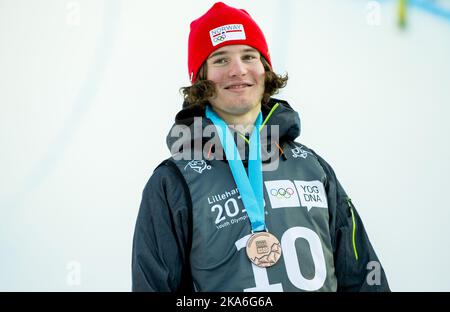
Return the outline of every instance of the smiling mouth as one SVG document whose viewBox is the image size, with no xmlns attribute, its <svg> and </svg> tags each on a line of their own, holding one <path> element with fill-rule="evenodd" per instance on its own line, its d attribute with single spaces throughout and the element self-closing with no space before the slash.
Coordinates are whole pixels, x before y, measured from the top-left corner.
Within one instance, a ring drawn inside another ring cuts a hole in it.
<svg viewBox="0 0 450 312">
<path fill-rule="evenodd" d="M 251 87 L 252 86 L 251 84 L 243 83 L 244 84 L 240 84 L 232 85 L 224 88 L 228 90 L 233 90 L 242 89 L 247 87 Z"/>
</svg>

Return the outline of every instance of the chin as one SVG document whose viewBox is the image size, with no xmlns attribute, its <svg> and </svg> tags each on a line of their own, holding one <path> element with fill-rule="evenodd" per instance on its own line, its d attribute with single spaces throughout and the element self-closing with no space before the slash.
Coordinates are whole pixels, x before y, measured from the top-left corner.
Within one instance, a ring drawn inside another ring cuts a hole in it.
<svg viewBox="0 0 450 312">
<path fill-rule="evenodd" d="M 230 107 L 230 113 L 237 114 L 242 114 L 246 113 L 250 111 L 254 108 L 254 105 L 247 102 L 237 102 L 239 103 L 235 103 L 231 106 Z"/>
<path fill-rule="evenodd" d="M 228 97 L 229 98 L 219 97 L 221 98 L 216 98 L 210 101 L 212 105 L 228 114 L 235 115 L 241 115 L 249 112 L 254 109 L 257 105 L 257 99 L 253 99 L 248 97 L 236 97 L 232 98 Z"/>
<path fill-rule="evenodd" d="M 256 100 L 251 99 L 247 98 L 239 98 L 231 101 L 231 106 L 235 108 L 239 108 L 247 110 L 250 110 L 254 108 L 255 106 Z"/>
</svg>

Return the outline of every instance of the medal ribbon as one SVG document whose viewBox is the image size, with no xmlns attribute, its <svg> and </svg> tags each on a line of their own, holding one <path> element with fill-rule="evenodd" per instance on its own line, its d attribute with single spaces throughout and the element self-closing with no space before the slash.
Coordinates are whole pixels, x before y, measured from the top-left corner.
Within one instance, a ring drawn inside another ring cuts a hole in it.
<svg viewBox="0 0 450 312">
<path fill-rule="evenodd" d="M 250 137 L 248 169 L 249 175 L 247 176 L 246 172 L 231 132 L 227 124 L 208 106 L 206 106 L 205 116 L 211 120 L 217 129 L 220 140 L 225 152 L 231 171 L 245 207 L 247 213 L 251 223 L 252 232 L 266 231 L 264 208 L 261 153 L 260 140 L 260 130 L 262 123 L 262 112 L 259 113 L 255 122 L 255 126 Z"/>
</svg>

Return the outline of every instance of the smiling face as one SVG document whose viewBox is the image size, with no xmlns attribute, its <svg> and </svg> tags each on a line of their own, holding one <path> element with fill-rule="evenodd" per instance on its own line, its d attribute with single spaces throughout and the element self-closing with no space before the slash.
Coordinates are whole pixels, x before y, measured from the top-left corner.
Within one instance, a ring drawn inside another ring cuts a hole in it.
<svg viewBox="0 0 450 312">
<path fill-rule="evenodd" d="M 231 118 L 246 115 L 256 116 L 260 110 L 262 97 L 264 92 L 265 75 L 265 71 L 261 60 L 259 51 L 247 45 L 227 45 L 213 52 L 207 59 L 207 79 L 215 82 L 215 96 L 209 99 L 214 110 L 226 121 Z"/>
</svg>

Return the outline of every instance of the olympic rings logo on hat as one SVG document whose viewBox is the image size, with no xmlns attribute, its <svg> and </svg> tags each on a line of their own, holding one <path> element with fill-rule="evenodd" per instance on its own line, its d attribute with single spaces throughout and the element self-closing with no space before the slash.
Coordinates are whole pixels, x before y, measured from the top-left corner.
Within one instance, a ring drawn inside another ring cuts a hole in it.
<svg viewBox="0 0 450 312">
<path fill-rule="evenodd" d="M 219 42 L 219 41 L 221 42 L 225 40 L 226 38 L 226 34 L 225 32 L 220 35 L 221 36 L 214 37 L 213 41 L 215 42 Z"/>
<path fill-rule="evenodd" d="M 276 196 L 278 198 L 289 198 L 295 193 L 293 189 L 289 187 L 287 188 L 272 189 L 271 188 L 270 193 L 272 196 Z"/>
</svg>

